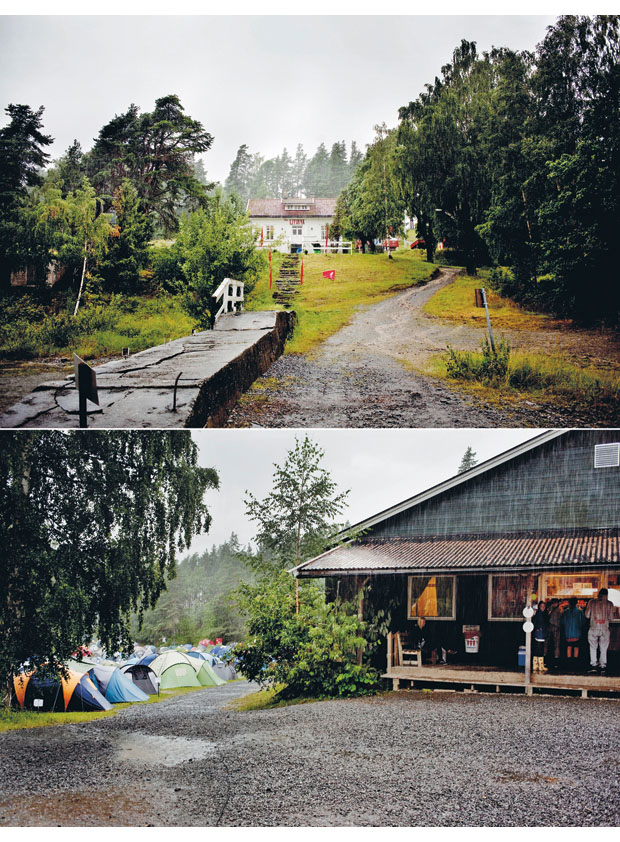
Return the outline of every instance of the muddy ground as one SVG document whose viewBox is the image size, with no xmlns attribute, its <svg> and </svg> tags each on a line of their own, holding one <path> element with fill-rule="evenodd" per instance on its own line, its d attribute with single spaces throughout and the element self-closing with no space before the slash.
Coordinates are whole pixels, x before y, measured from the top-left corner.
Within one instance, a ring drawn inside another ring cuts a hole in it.
<svg viewBox="0 0 620 842">
<path fill-rule="evenodd" d="M 350 324 L 328 339 L 311 355 L 286 355 L 277 360 L 232 411 L 227 422 L 228 427 L 541 427 L 589 426 L 578 413 L 527 400 L 517 407 L 496 407 L 451 388 L 444 382 L 417 373 L 406 367 L 419 368 L 434 354 L 445 352 L 448 344 L 462 350 L 479 350 L 486 329 L 448 322 L 425 315 L 421 308 L 440 288 L 452 282 L 459 269 L 442 269 L 438 277 L 423 286 L 415 287 L 356 314 Z M 593 332 L 571 332 L 558 329 L 541 331 L 501 331 L 515 349 L 541 347 L 583 363 L 613 357 L 610 364 L 620 370 L 620 345 L 610 348 L 609 338 Z"/>
<path fill-rule="evenodd" d="M 257 712 L 238 712 L 227 707 L 231 700 L 255 688 L 245 682 L 235 682 L 151 705 L 135 705 L 113 717 L 84 724 L 0 733 L 0 826 L 461 826 L 617 826 L 620 816 L 620 701 L 554 697 L 405 691 L 370 698 L 317 702 Z"/>
</svg>

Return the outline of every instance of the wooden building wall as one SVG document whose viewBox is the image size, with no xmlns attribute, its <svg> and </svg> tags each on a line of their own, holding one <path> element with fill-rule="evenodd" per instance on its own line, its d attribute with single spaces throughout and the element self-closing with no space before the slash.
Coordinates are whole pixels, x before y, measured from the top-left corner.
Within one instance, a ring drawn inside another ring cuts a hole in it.
<svg viewBox="0 0 620 842">
<path fill-rule="evenodd" d="M 594 468 L 594 445 L 620 441 L 620 430 L 595 430 L 590 431 L 571 431 L 428 501 L 387 519 L 368 530 L 366 537 L 401 537 L 471 533 L 497 533 L 547 529 L 620 527 L 620 467 Z"/>
</svg>

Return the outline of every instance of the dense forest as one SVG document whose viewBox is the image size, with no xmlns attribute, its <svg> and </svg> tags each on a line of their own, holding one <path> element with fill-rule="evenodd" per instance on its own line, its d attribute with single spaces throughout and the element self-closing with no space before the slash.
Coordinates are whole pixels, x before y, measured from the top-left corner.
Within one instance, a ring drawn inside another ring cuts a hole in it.
<svg viewBox="0 0 620 842">
<path fill-rule="evenodd" d="M 235 193 L 245 201 L 251 198 L 271 198 L 289 196 L 312 196 L 326 198 L 336 198 L 347 185 L 364 157 L 354 140 L 351 144 L 348 158 L 345 140 L 333 143 L 330 152 L 322 142 L 312 157 L 308 158 L 301 143 L 297 145 L 295 156 L 291 157 L 285 147 L 278 157 L 265 160 L 259 153 L 251 154 L 246 144 L 240 146 L 225 183 L 225 190 L 229 193 Z"/>
<path fill-rule="evenodd" d="M 405 211 L 417 219 L 417 235 L 425 240 L 428 259 L 432 261 L 437 243 L 444 240 L 456 265 L 464 265 L 472 275 L 480 265 L 495 266 L 494 285 L 502 293 L 527 306 L 587 321 L 602 318 L 617 325 L 620 315 L 620 286 L 615 281 L 615 236 L 620 224 L 620 60 L 619 17 L 606 15 L 592 17 L 568 15 L 560 17 L 533 54 L 499 47 L 479 55 L 475 44 L 464 40 L 454 51 L 452 59 L 418 97 L 401 107 L 396 128 L 377 127 L 377 136 L 349 184 L 340 195 L 333 233 L 342 232 L 348 238 L 369 239 L 397 227 Z"/>
<path fill-rule="evenodd" d="M 181 560 L 177 566 L 176 577 L 168 582 L 167 589 L 160 597 L 155 608 L 146 611 L 141 626 L 136 615 L 133 620 L 132 631 L 135 640 L 145 643 L 160 643 L 165 639 L 168 644 L 197 643 L 201 638 L 214 639 L 221 636 L 228 643 L 243 638 L 244 627 L 243 622 L 234 604 L 233 593 L 241 581 L 251 581 L 252 572 L 243 561 L 243 551 L 234 532 L 227 541 L 200 554 L 193 554 Z"/>
</svg>

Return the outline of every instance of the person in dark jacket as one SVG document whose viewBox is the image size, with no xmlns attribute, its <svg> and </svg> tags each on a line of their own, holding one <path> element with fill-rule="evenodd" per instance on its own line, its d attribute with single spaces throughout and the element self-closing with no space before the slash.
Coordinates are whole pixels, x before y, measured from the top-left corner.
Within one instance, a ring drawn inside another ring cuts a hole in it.
<svg viewBox="0 0 620 842">
<path fill-rule="evenodd" d="M 562 614 L 558 598 L 552 598 L 549 603 L 548 614 L 548 625 L 547 648 L 546 654 L 550 668 L 557 671 L 560 654 L 561 620 Z"/>
<path fill-rule="evenodd" d="M 569 606 L 562 614 L 561 624 L 566 644 L 566 656 L 568 665 L 574 664 L 576 667 L 579 656 L 579 651 L 580 641 L 586 626 L 586 619 L 582 611 L 578 606 L 578 601 L 576 597 L 569 598 Z"/>
<path fill-rule="evenodd" d="M 533 655 L 533 672 L 547 672 L 544 659 L 546 645 L 547 641 L 549 620 L 545 601 L 540 601 L 533 619 L 534 628 L 532 633 Z"/>
</svg>

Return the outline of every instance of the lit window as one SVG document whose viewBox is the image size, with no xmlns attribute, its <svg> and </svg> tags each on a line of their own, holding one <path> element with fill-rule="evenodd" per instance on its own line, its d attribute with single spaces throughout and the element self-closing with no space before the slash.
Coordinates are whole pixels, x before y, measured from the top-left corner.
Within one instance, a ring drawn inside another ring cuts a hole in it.
<svg viewBox="0 0 620 842">
<path fill-rule="evenodd" d="M 412 619 L 420 617 L 443 619 L 454 619 L 454 592 L 455 580 L 453 576 L 410 576 L 409 581 L 409 590 L 408 601 L 409 607 L 408 616 Z"/>
</svg>

